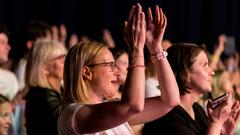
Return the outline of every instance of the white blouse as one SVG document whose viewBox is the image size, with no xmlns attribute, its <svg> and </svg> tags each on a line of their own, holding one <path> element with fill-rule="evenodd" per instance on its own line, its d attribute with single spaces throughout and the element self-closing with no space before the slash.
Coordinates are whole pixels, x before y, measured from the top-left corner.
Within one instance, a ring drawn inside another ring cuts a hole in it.
<svg viewBox="0 0 240 135">
<path fill-rule="evenodd" d="M 90 134 L 81 134 L 77 133 L 77 132 L 74 128 L 74 118 L 76 113 L 80 108 L 84 106 L 83 104 L 77 103 L 72 103 L 65 107 L 61 113 L 58 119 L 58 131 L 59 135 L 134 135 L 133 132 L 130 127 L 128 123 L 128 122 L 122 124 L 116 127 L 106 130 Z"/>
</svg>

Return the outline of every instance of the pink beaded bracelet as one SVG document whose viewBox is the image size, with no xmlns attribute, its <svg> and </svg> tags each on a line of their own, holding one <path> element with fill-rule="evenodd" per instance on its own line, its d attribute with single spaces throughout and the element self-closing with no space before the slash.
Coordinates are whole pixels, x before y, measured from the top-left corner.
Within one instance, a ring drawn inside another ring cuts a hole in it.
<svg viewBox="0 0 240 135">
<path fill-rule="evenodd" d="M 129 65 L 127 69 L 129 70 L 130 68 L 141 67 L 145 69 L 146 67 L 143 65 L 130 65 L 130 67 Z"/>
</svg>

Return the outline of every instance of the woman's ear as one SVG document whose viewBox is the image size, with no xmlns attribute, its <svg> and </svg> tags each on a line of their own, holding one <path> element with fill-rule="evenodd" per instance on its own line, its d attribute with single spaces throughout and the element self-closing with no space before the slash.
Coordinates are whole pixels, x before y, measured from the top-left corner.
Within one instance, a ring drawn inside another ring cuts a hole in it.
<svg viewBox="0 0 240 135">
<path fill-rule="evenodd" d="M 82 68 L 82 74 L 84 79 L 92 80 L 92 73 L 89 67 L 85 66 Z"/>
<path fill-rule="evenodd" d="M 190 77 L 191 79 L 190 75 L 191 77 L 190 72 L 190 71 L 191 70 L 187 69 L 187 75 L 186 80 L 187 82 L 186 81 L 187 85 L 189 85 L 191 81 Z"/>
</svg>

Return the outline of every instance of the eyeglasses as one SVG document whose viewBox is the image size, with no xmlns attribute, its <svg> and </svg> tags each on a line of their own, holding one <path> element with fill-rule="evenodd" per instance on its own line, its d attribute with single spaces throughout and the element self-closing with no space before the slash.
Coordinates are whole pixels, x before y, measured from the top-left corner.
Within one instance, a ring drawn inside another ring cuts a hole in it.
<svg viewBox="0 0 240 135">
<path fill-rule="evenodd" d="M 12 114 L 13 113 L 0 113 L 0 118 L 5 120 L 8 119 L 12 120 L 13 119 L 12 116 L 13 118 Z"/>
<path fill-rule="evenodd" d="M 100 65 L 105 66 L 106 66 L 110 67 L 113 72 L 117 67 L 115 62 L 102 62 L 104 63 L 90 64 L 86 66 L 91 66 L 89 67 L 93 66 L 91 67 L 96 66 L 102 66 Z"/>
</svg>

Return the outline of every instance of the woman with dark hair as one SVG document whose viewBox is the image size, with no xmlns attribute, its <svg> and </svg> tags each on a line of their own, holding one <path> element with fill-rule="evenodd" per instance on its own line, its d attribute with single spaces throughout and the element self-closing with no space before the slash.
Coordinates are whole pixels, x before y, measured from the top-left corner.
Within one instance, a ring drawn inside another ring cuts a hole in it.
<svg viewBox="0 0 240 135">
<path fill-rule="evenodd" d="M 236 123 L 239 118 L 239 102 L 232 103 L 232 98 L 230 92 L 227 101 L 216 108 L 212 109 L 208 106 L 208 117 L 204 111 L 201 107 L 196 101 L 200 95 L 206 93 L 211 92 L 212 88 L 211 86 L 214 73 L 212 69 L 209 67 L 209 63 L 207 55 L 207 51 L 202 47 L 195 44 L 187 43 L 180 43 L 172 46 L 167 50 L 168 54 L 168 59 L 176 78 L 179 87 L 180 97 L 180 105 L 177 106 L 164 116 L 154 121 L 145 124 L 143 131 L 143 135 L 153 134 L 157 134 L 166 133 L 170 135 L 212 135 L 229 134 L 233 133 L 234 129 Z"/>
</svg>

